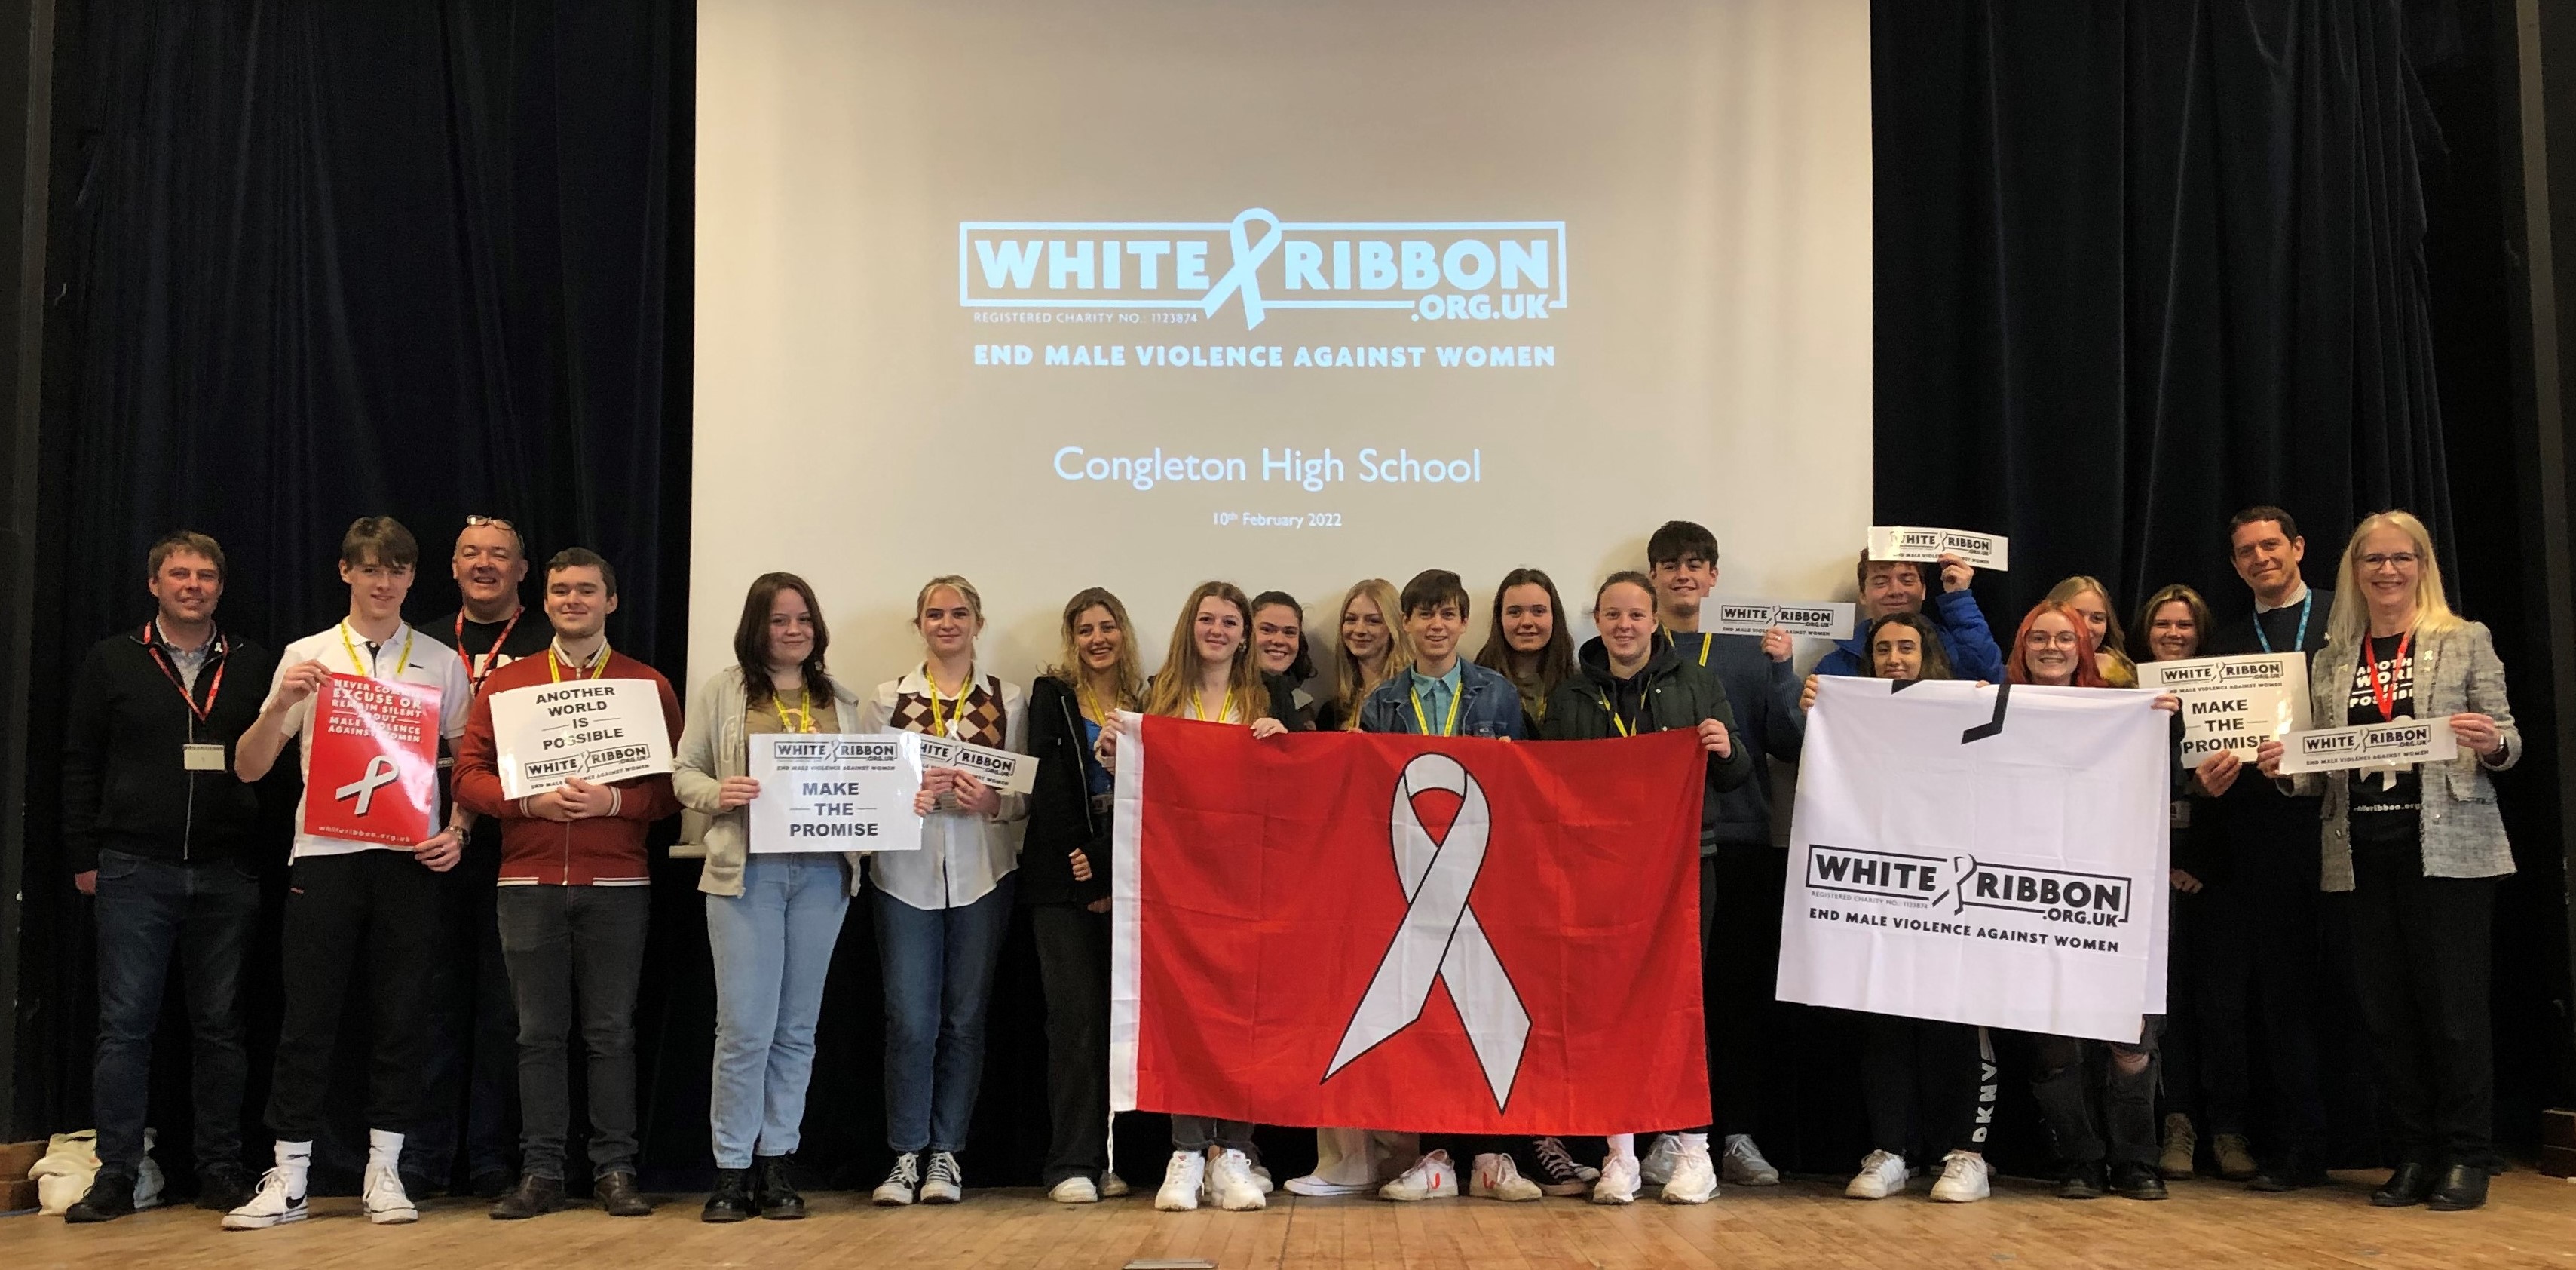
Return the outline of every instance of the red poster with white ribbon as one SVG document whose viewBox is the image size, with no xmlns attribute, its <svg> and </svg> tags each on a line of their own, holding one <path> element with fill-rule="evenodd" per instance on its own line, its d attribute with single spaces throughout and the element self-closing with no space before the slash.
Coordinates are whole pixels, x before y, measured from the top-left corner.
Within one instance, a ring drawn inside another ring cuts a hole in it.
<svg viewBox="0 0 2576 1270">
<path fill-rule="evenodd" d="M 434 836 L 438 809 L 436 768 L 441 692 L 436 686 L 331 674 L 317 691 L 303 740 L 308 754 L 302 828 L 306 834 L 410 848 Z"/>
<path fill-rule="evenodd" d="M 1707 763 L 1693 731 L 1622 740 L 1544 743 L 1381 735 L 1306 734 L 1256 740 L 1242 727 L 1151 717 L 1120 741 L 1113 873 L 1112 1106 L 1280 1124 L 1482 1133 L 1591 1134 L 1691 1128 L 1709 1121 L 1698 930 L 1698 830 Z"/>
</svg>

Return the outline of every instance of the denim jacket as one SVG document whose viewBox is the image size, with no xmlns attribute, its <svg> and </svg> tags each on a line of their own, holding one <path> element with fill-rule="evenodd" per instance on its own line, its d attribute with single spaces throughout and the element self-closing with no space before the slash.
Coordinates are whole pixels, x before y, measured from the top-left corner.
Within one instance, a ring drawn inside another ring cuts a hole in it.
<svg viewBox="0 0 2576 1270">
<path fill-rule="evenodd" d="M 1522 707 L 1517 690 L 1506 676 L 1485 667 L 1462 661 L 1456 735 L 1524 739 Z M 1412 676 L 1398 671 L 1373 690 L 1361 703 L 1359 727 L 1364 732 L 1417 734 L 1423 731 L 1415 718 L 1411 698 Z"/>
</svg>

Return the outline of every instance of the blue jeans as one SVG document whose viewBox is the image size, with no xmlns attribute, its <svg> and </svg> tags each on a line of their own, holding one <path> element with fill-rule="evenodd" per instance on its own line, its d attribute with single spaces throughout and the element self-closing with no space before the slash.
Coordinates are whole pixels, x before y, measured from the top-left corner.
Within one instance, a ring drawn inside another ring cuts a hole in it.
<svg viewBox="0 0 2576 1270">
<path fill-rule="evenodd" d="M 846 864 L 837 853 L 751 855 L 744 868 L 741 897 L 707 895 L 705 903 L 717 990 L 717 1022 L 710 1115 L 716 1166 L 725 1169 L 750 1168 L 755 1156 L 783 1156 L 796 1151 L 815 1051 L 814 1037 L 828 970 L 849 900 Z"/>
<path fill-rule="evenodd" d="M 884 977 L 885 1043 L 884 1072 L 888 1146 L 899 1154 L 924 1150 L 956 1152 L 964 1148 L 982 1072 L 986 1012 L 999 953 L 1009 926 L 1016 874 L 1004 876 L 994 890 L 968 906 L 929 911 L 916 909 L 880 891 L 874 892 L 877 936 Z"/>
<path fill-rule="evenodd" d="M 179 951 L 193 1038 L 194 1147 L 198 1166 L 241 1162 L 241 1115 L 247 1071 L 238 994 L 244 955 L 259 908 L 260 886 L 255 874 L 230 861 L 177 864 L 110 850 L 100 850 L 96 890 L 98 1025 L 93 1095 L 101 1173 L 135 1177 L 142 1161 L 153 1040 L 174 949 Z"/>
</svg>

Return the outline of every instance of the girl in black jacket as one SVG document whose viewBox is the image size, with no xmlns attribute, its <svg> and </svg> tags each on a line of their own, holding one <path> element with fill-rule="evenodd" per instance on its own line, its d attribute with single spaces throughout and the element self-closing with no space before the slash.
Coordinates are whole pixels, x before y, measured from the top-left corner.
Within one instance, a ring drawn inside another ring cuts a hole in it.
<svg viewBox="0 0 2576 1270">
<path fill-rule="evenodd" d="M 1095 756 L 1095 743 L 1110 714 L 1141 705 L 1141 673 L 1124 606 L 1114 594 L 1095 586 L 1075 594 L 1062 611 L 1060 660 L 1034 684 L 1029 703 L 1029 746 L 1038 763 L 1021 858 L 1019 900 L 1030 910 L 1047 1008 L 1048 1085 L 1051 1137 L 1042 1175 L 1052 1200 L 1082 1204 L 1127 1192 L 1125 1184 L 1108 1170 L 1108 1060 L 1110 775 Z"/>
</svg>

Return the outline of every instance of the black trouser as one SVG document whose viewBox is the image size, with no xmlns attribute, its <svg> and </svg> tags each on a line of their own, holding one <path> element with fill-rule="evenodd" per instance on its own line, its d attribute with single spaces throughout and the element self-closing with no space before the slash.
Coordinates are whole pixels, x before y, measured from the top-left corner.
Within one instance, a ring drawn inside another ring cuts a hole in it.
<svg viewBox="0 0 2576 1270">
<path fill-rule="evenodd" d="M 1988 1034 L 1977 1025 L 1866 1013 L 1860 1017 L 1863 1040 L 1861 1059 L 1862 1092 L 1873 1147 L 1915 1161 L 1937 1160 L 1954 1149 L 1984 1153 L 1998 1094 L 1993 1052 Z"/>
<path fill-rule="evenodd" d="M 451 1181 L 461 1139 L 469 1176 L 509 1170 L 509 1118 L 517 1094 L 518 1024 L 497 926 L 496 886 L 501 851 L 498 823 L 488 819 L 477 823 L 459 866 L 437 877 L 441 908 L 441 955 L 433 982 L 427 1071 L 427 1114 L 403 1150 L 403 1168 L 445 1184 Z"/>
<path fill-rule="evenodd" d="M 247 1068 L 238 993 L 244 956 L 259 910 L 260 883 L 249 869 L 229 859 L 183 864 L 101 849 L 97 872 L 98 1034 L 92 1087 L 101 1175 L 137 1176 L 142 1163 L 153 1043 L 174 950 L 179 956 L 193 1043 L 192 1064 L 196 1166 L 241 1162 L 240 1122 Z"/>
<path fill-rule="evenodd" d="M 1787 851 L 1767 844 L 1723 845 L 1703 861 L 1703 910 L 1704 984 L 1712 1106 L 1715 1127 L 1727 1134 L 1754 1134 L 1772 1109 L 1771 1123 L 1778 1123 L 1785 1092 L 1772 1067 L 1785 1046 L 1794 1008 L 1776 1000 Z M 1720 1046 L 1721 1026 L 1729 1044 Z"/>
<path fill-rule="evenodd" d="M 306 857 L 292 865 L 281 940 L 284 998 L 267 1124 L 280 1141 L 312 1141 L 326 1125 L 325 1098 L 352 974 L 366 983 L 373 1016 L 373 1042 L 366 1119 L 369 1128 L 408 1133 L 423 1120 L 423 1070 L 428 1048 L 426 1018 L 433 966 L 441 952 L 432 872 L 402 850 L 366 850 L 348 854 Z"/>
<path fill-rule="evenodd" d="M 2124 1045 L 2063 1036 L 2035 1036 L 2036 1068 L 2031 1087 L 2052 1135 L 2060 1162 L 2153 1165 L 2159 1154 L 2152 1107 L 2156 1076 L 2156 1035 L 2161 1019 L 2148 1019 L 2137 1044 Z M 2134 1072 L 2121 1071 L 2116 1058 L 2143 1054 L 2148 1060 Z"/>
<path fill-rule="evenodd" d="M 523 1172 L 562 1180 L 570 1111 L 566 1052 L 577 1009 L 586 1062 L 589 1156 L 596 1175 L 636 1171 L 637 1123 L 634 1006 L 641 974 L 652 897 L 647 886 L 512 886 L 499 889 L 498 924 L 519 1020 L 518 1079 L 523 1117 Z"/>
<path fill-rule="evenodd" d="M 2261 1154 L 2322 1167 L 2327 1150 L 2327 1121 L 2322 1073 L 2322 1040 L 2329 981 L 2322 960 L 2323 926 L 2316 830 L 2312 828 L 2274 840 L 2239 841 L 2234 884 L 2243 891 L 2243 920 L 2237 931 L 2247 947 L 2255 1032 L 2261 1039 L 2252 1056 L 2264 1071 L 2272 1104 L 2275 1140 Z"/>
<path fill-rule="evenodd" d="M 1108 1166 L 1108 1008 L 1111 925 L 1107 912 L 1091 912 L 1079 904 L 1033 904 L 1030 914 L 1046 1005 L 1050 1142 L 1043 1166 L 1042 1183 L 1049 1187 L 1076 1176 L 1097 1181 Z"/>
<path fill-rule="evenodd" d="M 2380 1073 L 2387 1131 L 2404 1161 L 2491 1166 L 2493 1077 L 2489 1009 L 2493 878 L 2426 878 L 2416 849 L 2392 851 L 2355 850 L 2355 887 L 2349 896 L 2353 951 L 2363 1015 Z"/>
<path fill-rule="evenodd" d="M 2174 914 L 2169 958 L 2170 1014 L 2160 1048 L 2168 1110 L 2195 1114 L 2207 1134 L 2245 1134 L 2249 1092 L 2248 1004 L 2253 973 L 2251 919 L 2244 885 L 2232 879 L 2212 883 L 2204 879 L 2201 892 L 2173 894 Z"/>
</svg>

